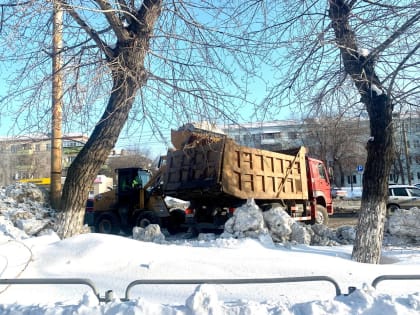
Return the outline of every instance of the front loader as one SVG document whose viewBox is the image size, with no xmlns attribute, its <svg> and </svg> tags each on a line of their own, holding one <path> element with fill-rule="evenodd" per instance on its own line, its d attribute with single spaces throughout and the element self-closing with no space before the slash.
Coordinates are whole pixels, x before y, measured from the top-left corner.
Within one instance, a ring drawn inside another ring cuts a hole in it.
<svg viewBox="0 0 420 315">
<path fill-rule="evenodd" d="M 133 227 L 138 226 L 143 228 L 150 224 L 158 224 L 162 227 L 167 228 L 170 233 L 175 233 L 180 229 L 180 225 L 185 221 L 185 212 L 181 209 L 173 209 L 169 208 L 165 201 L 161 188 L 161 182 L 162 167 L 153 177 L 149 170 L 141 168 L 122 168 L 116 169 L 117 181 L 117 185 L 116 189 L 94 196 L 94 198 L 88 200 L 86 210 L 85 223 L 94 228 L 95 232 L 117 234 L 122 231 L 127 234 L 131 234 Z"/>
</svg>

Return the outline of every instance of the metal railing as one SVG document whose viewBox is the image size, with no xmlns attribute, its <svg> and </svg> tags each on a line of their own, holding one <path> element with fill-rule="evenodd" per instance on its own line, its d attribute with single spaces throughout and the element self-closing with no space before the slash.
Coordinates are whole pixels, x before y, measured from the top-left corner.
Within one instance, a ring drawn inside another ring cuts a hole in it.
<svg viewBox="0 0 420 315">
<path fill-rule="evenodd" d="M 149 285 L 153 284 L 160 285 L 175 285 L 198 284 L 266 284 L 281 283 L 304 282 L 325 281 L 330 283 L 334 285 L 336 296 L 341 295 L 341 291 L 339 286 L 337 282 L 333 279 L 329 277 L 325 276 L 308 276 L 306 277 L 293 277 L 277 278 L 237 279 L 190 279 L 168 280 L 156 280 L 150 279 L 136 280 L 130 283 L 127 287 L 125 293 L 125 300 L 130 300 L 130 292 L 133 287 L 139 285 Z"/>
<path fill-rule="evenodd" d="M 23 278 L 19 279 L 0 279 L 0 285 L 41 285 L 82 285 L 90 287 L 100 302 L 106 301 L 106 298 L 101 298 L 99 293 L 94 284 L 90 279 L 82 278 Z"/>
<path fill-rule="evenodd" d="M 420 275 L 383 275 L 374 279 L 372 283 L 372 285 L 375 289 L 379 282 L 391 280 L 420 280 Z"/>
<path fill-rule="evenodd" d="M 139 285 L 180 285 L 203 284 L 230 285 L 253 284 L 271 284 L 286 283 L 309 282 L 327 282 L 333 285 L 335 292 L 335 296 L 340 296 L 342 293 L 338 282 L 332 278 L 327 276 L 305 276 L 303 277 L 264 278 L 220 279 L 180 279 L 176 280 L 172 279 L 150 279 L 136 280 L 129 283 L 125 290 L 125 297 L 120 301 L 129 301 L 132 288 Z M 20 279 L 0 279 L 0 285 L 81 285 L 88 286 L 93 292 L 100 302 L 108 302 L 112 300 L 113 294 L 112 290 L 105 291 L 105 296 L 101 297 L 95 285 L 90 279 L 82 278 L 22 278 Z M 420 280 L 420 275 L 383 275 L 374 279 L 371 285 L 376 288 L 377 284 L 383 281 L 394 280 Z M 349 295 L 357 288 L 353 287 L 349 287 Z"/>
</svg>

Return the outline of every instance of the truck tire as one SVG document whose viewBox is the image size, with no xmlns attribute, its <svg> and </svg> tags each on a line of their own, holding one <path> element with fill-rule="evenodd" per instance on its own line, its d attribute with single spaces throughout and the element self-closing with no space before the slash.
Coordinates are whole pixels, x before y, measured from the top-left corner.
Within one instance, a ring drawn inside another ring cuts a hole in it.
<svg viewBox="0 0 420 315">
<path fill-rule="evenodd" d="M 167 228 L 168 232 L 172 235 L 179 233 L 184 231 L 185 229 L 180 226 L 184 223 L 185 223 L 185 211 L 184 211 L 180 209 L 175 209 L 170 212 L 170 216 L 168 221 Z"/>
<path fill-rule="evenodd" d="M 313 224 L 322 224 L 327 225 L 328 223 L 328 218 L 329 220 L 328 214 L 326 208 L 320 205 L 317 205 L 316 208 L 316 215 L 313 221 Z"/>
<path fill-rule="evenodd" d="M 143 228 L 144 228 L 151 224 L 159 224 L 160 222 L 160 218 L 152 211 L 141 211 L 137 217 L 136 222 L 136 226 Z"/>
<path fill-rule="evenodd" d="M 120 231 L 120 220 L 117 215 L 111 212 L 105 212 L 107 213 L 100 214 L 96 220 L 95 223 L 95 231 L 99 233 L 110 234 L 118 234 Z"/>
</svg>

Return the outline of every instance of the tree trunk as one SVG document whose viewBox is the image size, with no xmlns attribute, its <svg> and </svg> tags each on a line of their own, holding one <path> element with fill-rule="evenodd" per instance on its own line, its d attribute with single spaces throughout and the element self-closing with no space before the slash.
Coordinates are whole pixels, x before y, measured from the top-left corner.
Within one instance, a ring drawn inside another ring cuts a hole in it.
<svg viewBox="0 0 420 315">
<path fill-rule="evenodd" d="M 147 73 L 144 67 L 144 62 L 149 46 L 149 41 L 152 34 L 154 25 L 161 12 L 161 0 L 145 0 L 128 28 L 121 25 L 113 25 L 118 38 L 117 46 L 111 50 L 108 46 L 107 53 L 111 51 L 113 55 L 107 55 L 108 63 L 112 73 L 113 81 L 113 88 L 105 111 L 101 119 L 95 127 L 88 141 L 69 168 L 68 173 L 63 189 L 60 212 L 58 216 L 57 227 L 57 233 L 63 239 L 80 233 L 83 226 L 86 200 L 88 196 L 88 192 L 101 167 L 105 162 L 109 154 L 114 147 L 121 131 L 126 122 L 138 91 L 147 82 Z"/>
<path fill-rule="evenodd" d="M 352 257 L 356 261 L 368 263 L 379 263 L 381 255 L 381 251 L 384 231 L 384 227 L 388 194 L 388 180 L 393 160 L 394 146 L 393 139 L 392 116 L 392 106 L 387 105 L 389 99 L 384 95 L 380 95 L 383 97 L 372 97 L 372 104 L 369 104 L 368 109 L 370 119 L 371 137 L 367 144 L 367 159 L 363 179 L 363 187 L 360 213 L 357 228 L 356 238 L 353 250 Z"/>
<path fill-rule="evenodd" d="M 388 179 L 393 159 L 394 146 L 393 141 L 392 113 L 393 107 L 374 70 L 374 56 L 362 54 L 358 48 L 355 35 L 350 26 L 349 19 L 351 7 L 342 0 L 330 0 L 329 14 L 336 37 L 336 42 L 340 50 L 345 70 L 350 75 L 360 94 L 369 116 L 371 136 L 367 142 L 367 159 L 363 179 L 363 185 L 361 205 L 355 243 L 352 254 L 352 258 L 357 261 L 367 263 L 379 263 L 381 254 L 386 208 L 386 203 L 388 195 Z"/>
<path fill-rule="evenodd" d="M 136 82 L 122 78 L 114 84 L 113 91 L 109 100 L 108 107 L 101 120 L 97 125 L 94 130 L 88 141 L 69 168 L 63 190 L 57 231 L 60 237 L 66 238 L 80 233 L 83 225 L 85 210 L 85 205 L 89 190 L 93 183 L 95 178 L 117 141 L 119 135 L 128 117 L 129 112 L 132 106 L 136 92 L 139 88 Z"/>
<path fill-rule="evenodd" d="M 340 161 L 337 161 L 338 169 L 339 169 L 340 183 L 338 186 L 341 187 L 345 186 L 345 175 L 342 164 Z"/>
</svg>

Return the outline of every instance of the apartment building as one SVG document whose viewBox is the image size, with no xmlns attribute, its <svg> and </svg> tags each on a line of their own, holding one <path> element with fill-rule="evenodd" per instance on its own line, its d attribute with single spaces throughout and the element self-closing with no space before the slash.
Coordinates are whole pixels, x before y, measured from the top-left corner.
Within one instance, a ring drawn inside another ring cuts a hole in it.
<svg viewBox="0 0 420 315">
<path fill-rule="evenodd" d="M 275 120 L 277 121 L 265 122 L 246 123 L 238 125 L 229 125 L 221 129 L 238 143 L 242 145 L 275 151 L 278 151 L 296 147 L 303 145 L 302 136 L 302 122 L 294 120 Z"/>
<path fill-rule="evenodd" d="M 45 178 L 50 177 L 51 157 L 51 138 L 46 135 L 29 135 L 31 136 L 0 137 L 0 185 L 5 186 L 15 182 L 15 180 L 37 178 Z M 62 140 L 63 146 L 62 156 L 63 176 L 66 176 L 67 169 L 86 142 L 88 138 L 86 135 L 76 133 L 64 135 Z"/>
<path fill-rule="evenodd" d="M 409 115 L 403 115 L 394 118 L 395 133 L 396 155 L 395 163 L 394 163 L 390 178 L 390 182 L 406 184 L 411 184 L 420 183 L 420 114 L 411 114 Z"/>
</svg>

